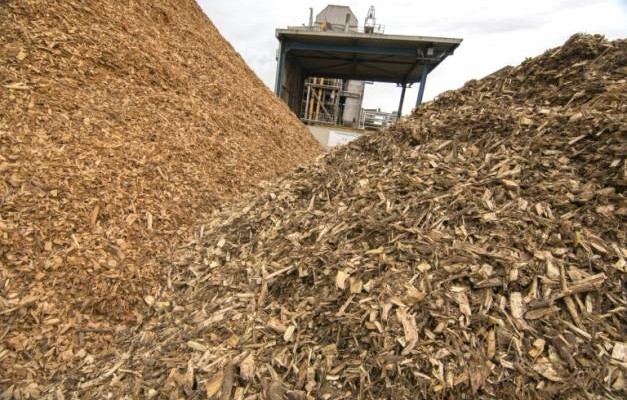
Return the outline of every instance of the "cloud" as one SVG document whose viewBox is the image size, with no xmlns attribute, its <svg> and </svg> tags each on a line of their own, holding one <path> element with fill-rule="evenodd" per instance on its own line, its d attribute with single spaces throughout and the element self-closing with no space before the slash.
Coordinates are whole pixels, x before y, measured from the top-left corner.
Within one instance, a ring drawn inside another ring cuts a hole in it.
<svg viewBox="0 0 627 400">
<path fill-rule="evenodd" d="M 460 0 L 439 0 L 435 2 L 420 2 L 413 0 L 388 0 L 378 3 L 373 0 L 309 0 L 305 2 L 286 0 L 198 0 L 202 8 L 226 38 L 267 85 L 273 89 L 276 69 L 275 55 L 278 44 L 274 32 L 276 28 L 306 23 L 310 6 L 317 12 L 329 3 L 349 5 L 361 23 L 370 5 L 374 3 L 377 13 L 377 22 L 385 25 L 387 33 L 431 36 L 462 37 L 464 41 L 456 52 L 429 75 L 425 95 L 427 101 L 441 92 L 459 87 L 468 80 L 482 77 L 506 65 L 516 65 L 525 58 L 537 55 L 549 48 L 560 45 L 575 32 L 602 33 L 610 38 L 627 37 L 627 0 L 529 0 L 525 1 L 489 0 L 474 1 Z M 397 109 L 400 91 L 394 84 L 367 85 L 365 103 L 366 107 L 379 107 L 390 112 Z M 418 85 L 407 91 L 404 113 L 408 112 L 413 108 Z"/>
<path fill-rule="evenodd" d="M 523 16 L 499 17 L 485 17 L 453 23 L 440 27 L 444 30 L 453 30 L 462 34 L 500 34 L 523 30 L 530 30 L 541 26 L 546 23 L 544 16 Z"/>
</svg>

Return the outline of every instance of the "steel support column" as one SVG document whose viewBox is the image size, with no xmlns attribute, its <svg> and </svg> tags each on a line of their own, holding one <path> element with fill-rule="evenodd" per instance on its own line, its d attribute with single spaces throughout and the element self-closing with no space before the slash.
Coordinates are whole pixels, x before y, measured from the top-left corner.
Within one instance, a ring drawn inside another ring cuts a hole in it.
<svg viewBox="0 0 627 400">
<path fill-rule="evenodd" d="M 402 111 L 404 100 L 407 84 L 406 83 L 402 83 L 402 88 L 399 106 L 397 114 L 399 120 L 402 114 Z"/>
<path fill-rule="evenodd" d="M 282 87 L 281 82 L 284 71 L 285 63 L 285 52 L 286 52 L 283 48 L 282 42 L 280 42 L 279 47 L 279 54 L 277 62 L 277 67 L 275 87 L 275 94 L 281 99 L 281 91 Z"/>
<path fill-rule="evenodd" d="M 429 71 L 429 67 L 427 64 L 423 64 L 422 67 L 420 84 L 417 98 L 416 103 L 416 107 L 420 106 L 422 102 L 426 83 L 427 77 Z"/>
</svg>

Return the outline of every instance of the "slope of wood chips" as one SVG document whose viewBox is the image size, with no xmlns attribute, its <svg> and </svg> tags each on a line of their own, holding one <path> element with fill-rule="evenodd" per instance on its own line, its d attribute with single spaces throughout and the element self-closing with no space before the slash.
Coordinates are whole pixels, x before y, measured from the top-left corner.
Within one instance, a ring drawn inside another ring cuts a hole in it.
<svg viewBox="0 0 627 400">
<path fill-rule="evenodd" d="M 144 297 L 155 295 L 172 270 L 171 251 L 187 239 L 187 228 L 208 217 L 216 205 L 319 154 L 318 144 L 287 108 L 263 85 L 192 0 L 72 1 L 49 2 L 0 0 L 0 389 L 53 379 L 65 369 L 106 348 L 116 331 L 143 320 Z"/>
<path fill-rule="evenodd" d="M 46 393 L 76 393 L 79 398 L 250 399 L 417 399 L 421 398 L 624 399 L 627 358 L 625 271 L 626 244 L 626 103 L 627 41 L 609 42 L 598 36 L 576 35 L 562 47 L 444 95 L 418 110 L 410 119 L 382 133 L 365 136 L 227 208 L 196 232 L 196 240 L 183 249 L 180 266 L 172 271 L 160 296 L 146 300 L 152 310 L 141 327 L 120 333 L 109 354 L 85 355 L 79 368 L 54 376 L 55 385 L 41 390 Z"/>
</svg>

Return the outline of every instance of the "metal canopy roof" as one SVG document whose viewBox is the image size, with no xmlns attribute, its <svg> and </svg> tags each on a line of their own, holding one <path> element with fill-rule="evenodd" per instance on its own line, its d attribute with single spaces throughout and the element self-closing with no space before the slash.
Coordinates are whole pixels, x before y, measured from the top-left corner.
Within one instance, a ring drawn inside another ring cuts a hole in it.
<svg viewBox="0 0 627 400">
<path fill-rule="evenodd" d="M 462 39 L 436 37 L 393 35 L 373 33 L 322 31 L 312 31 L 305 28 L 278 29 L 275 34 L 281 43 L 281 52 L 291 55 L 308 76 L 399 83 L 412 83 L 421 81 L 423 71 L 428 74 L 458 47 Z"/>
</svg>

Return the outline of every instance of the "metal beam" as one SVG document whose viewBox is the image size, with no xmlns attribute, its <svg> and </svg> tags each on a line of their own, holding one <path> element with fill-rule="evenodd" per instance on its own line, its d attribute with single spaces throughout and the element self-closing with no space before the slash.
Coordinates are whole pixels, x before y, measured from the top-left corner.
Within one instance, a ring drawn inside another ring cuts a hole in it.
<svg viewBox="0 0 627 400">
<path fill-rule="evenodd" d="M 361 64 L 362 69 L 363 68 L 368 69 L 379 72 L 382 76 L 386 76 L 390 78 L 391 79 L 395 79 L 397 82 L 402 80 L 405 77 L 399 77 L 398 75 L 391 73 L 387 70 L 383 68 L 376 67 L 372 65 L 366 64 Z"/>
<path fill-rule="evenodd" d="M 429 65 L 423 63 L 422 67 L 420 85 L 416 102 L 416 107 L 420 106 L 422 102 L 426 83 L 427 77 L 429 70 Z"/>
<path fill-rule="evenodd" d="M 398 84 L 401 79 L 397 76 L 391 77 L 393 76 L 386 77 L 378 76 L 375 78 L 371 75 L 364 73 L 357 74 L 345 73 L 332 73 L 321 71 L 320 73 L 316 70 L 307 70 L 305 76 L 312 77 L 319 77 L 335 79 L 351 80 L 364 81 L 372 81 Z M 408 79 L 407 83 L 414 83 L 420 81 L 417 79 Z"/>
<path fill-rule="evenodd" d="M 409 65 L 413 66 L 417 63 L 413 61 L 387 61 L 384 59 L 372 59 L 354 58 L 331 56 L 311 56 L 309 55 L 305 56 L 297 53 L 292 55 L 299 60 L 302 59 L 325 60 L 346 61 L 350 61 L 362 63 L 390 64 L 401 65 Z M 393 57 L 391 56 L 383 56 L 386 58 Z"/>
<path fill-rule="evenodd" d="M 430 37 L 426 36 L 391 35 L 389 34 L 372 36 L 371 34 L 352 32 L 320 31 L 313 32 L 308 30 L 292 29 L 288 28 L 286 29 L 276 29 L 275 36 L 280 40 L 290 40 L 299 41 L 300 39 L 321 41 L 328 40 L 334 41 L 341 40 L 364 41 L 369 42 L 373 40 L 379 42 L 382 40 L 390 44 L 397 43 L 405 45 L 411 43 L 422 46 L 431 45 L 437 48 L 443 48 L 453 50 L 458 47 L 462 40 L 457 38 Z"/>
<path fill-rule="evenodd" d="M 328 65 L 321 67 L 316 68 L 316 71 L 322 71 L 335 68 L 353 64 L 353 61 L 346 61 L 336 64 Z"/>
<path fill-rule="evenodd" d="M 442 60 L 437 58 L 419 57 L 419 49 L 370 46 L 348 45 L 304 43 L 300 42 L 285 42 L 286 51 L 295 50 L 311 50 L 325 52 L 343 52 L 369 54 L 397 56 L 415 57 L 417 61 L 424 61 L 438 62 Z"/>
<path fill-rule="evenodd" d="M 419 65 L 416 61 L 416 63 L 412 64 L 410 68 L 407 71 L 403 77 L 403 82 L 407 82 L 409 77 L 416 67 L 418 65 Z"/>
<path fill-rule="evenodd" d="M 404 100 L 407 84 L 406 83 L 402 83 L 402 88 L 399 106 L 397 114 L 397 116 L 400 120 L 402 113 L 402 111 Z"/>
<path fill-rule="evenodd" d="M 381 55 L 383 56 L 377 56 L 376 58 L 368 59 L 375 62 L 380 60 L 384 60 L 395 56 L 389 55 Z"/>
</svg>

